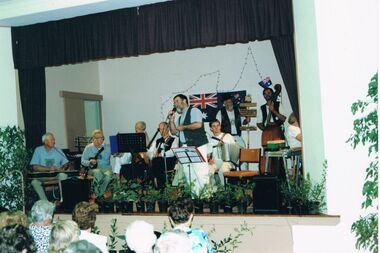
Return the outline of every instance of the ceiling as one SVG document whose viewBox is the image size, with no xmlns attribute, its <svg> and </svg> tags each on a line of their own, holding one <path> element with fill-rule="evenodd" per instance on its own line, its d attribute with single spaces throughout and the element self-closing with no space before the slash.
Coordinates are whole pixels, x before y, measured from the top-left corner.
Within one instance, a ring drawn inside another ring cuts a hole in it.
<svg viewBox="0 0 380 253">
<path fill-rule="evenodd" d="M 124 8 L 139 6 L 160 2 L 164 2 L 169 0 L 0 0 L 0 27 L 20 26 L 68 18 L 101 12 Z"/>
</svg>

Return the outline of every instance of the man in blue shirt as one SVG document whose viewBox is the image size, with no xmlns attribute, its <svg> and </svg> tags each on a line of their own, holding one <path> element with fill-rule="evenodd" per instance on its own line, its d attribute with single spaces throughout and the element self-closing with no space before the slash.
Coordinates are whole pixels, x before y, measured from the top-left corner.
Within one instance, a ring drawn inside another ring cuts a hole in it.
<svg viewBox="0 0 380 253">
<path fill-rule="evenodd" d="M 48 132 L 49 133 L 44 134 L 42 138 L 44 145 L 37 147 L 34 152 L 30 164 L 33 170 L 37 172 L 60 172 L 57 176 L 53 177 L 42 177 L 34 179 L 31 184 L 41 200 L 48 200 L 42 186 L 43 182 L 55 180 L 59 180 L 59 187 L 61 199 L 62 202 L 62 190 L 61 181 L 67 179 L 67 174 L 62 173 L 68 166 L 68 161 L 65 155 L 62 150 L 55 147 L 55 139 L 53 134 Z"/>
<path fill-rule="evenodd" d="M 81 161 L 82 165 L 89 168 L 89 174 L 94 176 L 95 188 L 95 193 L 98 197 L 103 196 L 112 178 L 112 168 L 110 163 L 110 159 L 111 153 L 109 145 L 104 145 L 104 136 L 102 131 L 96 128 L 92 133 L 92 143 L 87 145 L 84 150 Z"/>
</svg>

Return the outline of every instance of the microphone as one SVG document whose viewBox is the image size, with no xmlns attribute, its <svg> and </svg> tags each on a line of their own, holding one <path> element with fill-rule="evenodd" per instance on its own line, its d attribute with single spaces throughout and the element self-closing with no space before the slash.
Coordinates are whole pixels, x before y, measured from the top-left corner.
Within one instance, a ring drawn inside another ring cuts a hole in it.
<svg viewBox="0 0 380 253">
<path fill-rule="evenodd" d="M 170 118 L 169 114 L 166 119 L 166 123 L 168 123 L 170 119 Z M 174 105 L 173 108 L 171 111 L 175 113 L 176 112 L 176 108 Z"/>
</svg>

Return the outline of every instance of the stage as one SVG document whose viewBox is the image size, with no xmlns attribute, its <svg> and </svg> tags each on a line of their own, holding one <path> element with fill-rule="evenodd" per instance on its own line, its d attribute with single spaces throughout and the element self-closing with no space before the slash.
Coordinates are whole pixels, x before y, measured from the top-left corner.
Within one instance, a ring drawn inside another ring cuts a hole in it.
<svg viewBox="0 0 380 253">
<path fill-rule="evenodd" d="M 303 216 L 293 215 L 268 215 L 248 214 L 244 215 L 234 214 L 196 214 L 193 223 L 193 227 L 200 227 L 208 233 L 210 239 L 219 242 L 229 235 L 236 236 L 235 229 L 240 229 L 242 226 L 246 228 L 251 228 L 252 235 L 249 231 L 243 233 L 245 234 L 238 239 L 242 242 L 234 252 L 243 253 L 259 252 L 264 253 L 274 252 L 289 253 L 293 252 L 293 246 L 292 227 L 297 225 L 308 226 L 335 226 L 339 224 L 340 220 L 340 216 L 334 215 L 307 215 Z M 160 232 L 171 228 L 166 214 L 155 213 L 153 214 L 139 214 L 135 213 L 131 214 L 98 214 L 96 224 L 99 229 L 100 234 L 109 236 L 110 232 L 111 219 L 117 219 L 118 234 L 124 234 L 126 226 L 134 220 L 143 220 L 154 225 L 155 230 Z M 54 219 L 71 219 L 71 215 L 67 214 L 56 214 Z M 119 239 L 116 249 L 120 249 L 123 242 Z"/>
</svg>

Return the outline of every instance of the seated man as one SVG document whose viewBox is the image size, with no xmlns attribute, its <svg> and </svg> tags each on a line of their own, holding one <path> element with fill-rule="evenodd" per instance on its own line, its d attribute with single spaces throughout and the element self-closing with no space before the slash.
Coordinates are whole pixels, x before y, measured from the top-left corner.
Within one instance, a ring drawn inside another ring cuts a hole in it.
<svg viewBox="0 0 380 253">
<path fill-rule="evenodd" d="M 170 149 L 178 145 L 179 144 L 175 144 L 176 138 L 169 135 L 169 130 L 167 122 L 161 122 L 159 125 L 159 132 L 162 137 L 153 142 L 148 152 L 148 158 L 152 161 L 152 165 L 150 171 L 151 176 L 153 177 L 155 186 L 158 188 L 164 187 L 166 181 L 165 168 L 165 157 L 166 159 L 166 165 L 167 171 L 172 171 L 175 165 L 176 159 L 173 153 Z"/>
<path fill-rule="evenodd" d="M 61 172 L 68 167 L 68 161 L 65 155 L 62 150 L 55 147 L 55 139 L 53 134 L 48 132 L 49 133 L 44 134 L 42 138 L 43 145 L 36 148 L 33 154 L 32 160 L 30 161 L 33 171 L 42 172 Z M 62 203 L 62 190 L 61 181 L 67 179 L 67 174 L 63 173 L 58 173 L 58 175 L 53 177 L 42 177 L 34 179 L 31 183 L 34 189 L 38 195 L 39 199 L 44 200 L 48 200 L 42 186 L 42 183 L 48 181 L 59 180 L 60 200 Z"/>
<path fill-rule="evenodd" d="M 286 130 L 285 134 L 288 145 L 291 149 L 298 149 L 302 147 L 302 135 L 300 127 L 297 119 L 294 113 L 291 113 L 288 120 L 289 125 L 286 129 Z"/>
<path fill-rule="evenodd" d="M 120 158 L 115 160 L 115 167 L 121 167 L 120 169 L 114 168 L 115 174 L 118 169 L 122 178 L 129 180 L 136 179 L 140 182 L 145 180 L 146 171 L 148 167 L 149 161 L 147 154 L 147 152 L 137 152 L 133 153 L 124 153 Z M 135 125 L 135 133 L 144 133 L 145 137 L 146 145 L 148 145 L 149 140 L 147 136 L 146 129 L 146 124 L 142 121 L 138 121 Z"/>
<path fill-rule="evenodd" d="M 215 119 L 209 122 L 210 129 L 213 134 L 209 141 L 212 146 L 212 151 L 211 156 L 208 162 L 211 171 L 217 172 L 219 176 L 221 183 L 224 184 L 224 178 L 223 173 L 229 170 L 235 166 L 231 162 L 227 162 L 223 160 L 222 153 L 222 146 L 226 144 L 235 144 L 235 138 L 230 134 L 221 132 L 221 126 L 219 120 Z"/>
<path fill-rule="evenodd" d="M 109 145 L 104 144 L 104 136 L 102 131 L 96 128 L 92 133 L 92 143 L 88 144 L 85 148 L 83 152 L 81 164 L 89 169 L 88 173 L 94 176 L 94 182 L 97 182 L 95 193 L 97 197 L 101 196 L 105 193 L 106 189 L 112 178 L 112 169 L 110 163 L 110 159 L 111 153 Z"/>
</svg>

